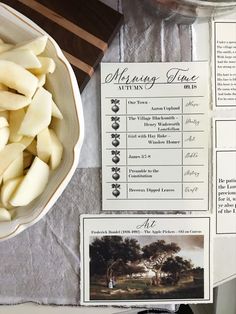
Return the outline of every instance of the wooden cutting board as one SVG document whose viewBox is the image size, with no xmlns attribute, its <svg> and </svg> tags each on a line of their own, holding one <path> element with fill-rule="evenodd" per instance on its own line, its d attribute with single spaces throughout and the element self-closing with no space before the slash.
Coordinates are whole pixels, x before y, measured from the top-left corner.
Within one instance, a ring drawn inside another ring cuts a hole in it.
<svg viewBox="0 0 236 314">
<path fill-rule="evenodd" d="M 77 78 L 81 92 L 92 75 L 96 67 L 101 60 L 108 46 L 121 26 L 123 19 L 123 15 L 97 0 L 0 0 L 4 3 L 12 7 L 29 18 L 42 28 L 57 41 L 73 68 Z"/>
</svg>

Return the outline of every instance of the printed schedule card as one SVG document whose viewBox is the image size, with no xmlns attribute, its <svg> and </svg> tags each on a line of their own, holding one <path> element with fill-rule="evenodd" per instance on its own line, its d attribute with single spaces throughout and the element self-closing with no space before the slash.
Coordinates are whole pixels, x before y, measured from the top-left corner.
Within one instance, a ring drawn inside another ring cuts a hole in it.
<svg viewBox="0 0 236 314">
<path fill-rule="evenodd" d="M 210 120 L 208 116 L 209 104 L 208 62 L 180 62 L 176 63 L 105 63 L 101 64 L 101 103 L 102 125 L 102 158 L 103 210 L 208 210 L 209 191 L 208 186 L 208 144 Z"/>
</svg>

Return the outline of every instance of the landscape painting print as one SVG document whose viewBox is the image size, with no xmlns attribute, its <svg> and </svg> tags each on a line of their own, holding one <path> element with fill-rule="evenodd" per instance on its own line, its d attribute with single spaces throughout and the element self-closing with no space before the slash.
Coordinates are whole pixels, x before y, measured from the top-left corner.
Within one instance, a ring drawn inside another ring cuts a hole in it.
<svg viewBox="0 0 236 314">
<path fill-rule="evenodd" d="M 165 217 L 150 218 L 139 216 L 125 216 L 113 215 L 113 219 L 109 216 L 94 220 L 94 216 L 84 216 L 84 231 L 83 236 L 84 240 L 81 246 L 83 259 L 81 277 L 83 284 L 81 288 L 85 304 L 109 304 L 166 303 L 170 302 L 183 303 L 204 303 L 211 300 L 210 267 L 210 257 L 209 218 L 193 218 L 185 217 L 181 219 L 173 216 Z"/>
<path fill-rule="evenodd" d="M 162 236 L 158 237 L 150 236 L 129 237 L 115 236 L 91 237 L 90 252 L 90 296 L 91 300 L 138 299 L 153 299 L 160 298 L 173 299 L 204 298 L 204 264 L 203 266 L 204 239 L 202 235 L 196 236 Z"/>
</svg>

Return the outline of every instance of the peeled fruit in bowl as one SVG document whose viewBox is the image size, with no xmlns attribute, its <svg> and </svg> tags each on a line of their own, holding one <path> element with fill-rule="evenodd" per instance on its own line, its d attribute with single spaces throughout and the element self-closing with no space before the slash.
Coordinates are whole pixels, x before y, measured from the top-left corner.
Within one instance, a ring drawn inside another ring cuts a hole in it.
<svg viewBox="0 0 236 314">
<path fill-rule="evenodd" d="M 28 204 L 34 199 L 42 193 L 46 186 L 48 181 L 49 175 L 49 166 L 37 157 L 36 156 L 29 170 L 17 188 L 15 192 L 9 201 L 11 205 L 16 206 L 23 206 Z"/>
<path fill-rule="evenodd" d="M 47 91 L 43 88 L 39 88 L 32 100 L 32 101 L 27 110 L 25 116 L 19 129 L 18 133 L 22 135 L 30 136 L 34 137 L 49 125 L 51 121 L 52 105 L 52 95 Z"/>
<path fill-rule="evenodd" d="M 4 43 L 0 43 L 0 53 L 2 53 L 9 50 L 13 47 L 15 47 L 13 45 Z"/>
<path fill-rule="evenodd" d="M 53 73 L 55 70 L 55 61 L 54 63 L 53 59 L 45 57 L 39 57 L 38 59 L 40 63 L 40 64 L 39 68 L 38 66 L 34 68 L 31 69 L 32 73 L 33 73 L 37 75 L 41 75 L 47 73 Z"/>
<path fill-rule="evenodd" d="M 0 150 L 4 148 L 8 141 L 10 132 L 8 127 L 2 127 L 4 128 L 0 128 Z"/>
<path fill-rule="evenodd" d="M 29 50 L 31 51 L 37 56 L 44 52 L 45 48 L 46 48 L 47 40 L 47 36 L 42 36 L 37 38 L 26 42 L 20 43 L 15 46 L 15 49 L 22 50 Z"/>
<path fill-rule="evenodd" d="M 52 143 L 51 136 L 50 132 L 48 128 L 45 128 L 44 130 L 40 132 L 37 136 L 37 154 L 40 159 L 47 163 L 49 160 L 51 155 L 52 149 Z"/>
<path fill-rule="evenodd" d="M 0 60 L 5 60 L 13 62 L 18 64 L 27 69 L 33 68 L 37 68 L 41 67 L 41 64 L 38 59 L 31 50 L 11 50 L 0 54 Z"/>
<path fill-rule="evenodd" d="M 1 192 L 1 201 L 3 206 L 7 209 L 12 209 L 13 207 L 14 206 L 10 205 L 9 201 L 13 193 L 16 189 L 18 185 L 19 185 L 23 178 L 24 177 L 18 177 L 16 178 L 10 179 L 5 182 L 2 187 Z"/>
<path fill-rule="evenodd" d="M 7 120 L 4 116 L 0 116 L 0 128 L 3 128 L 8 126 L 9 125 Z"/>
<path fill-rule="evenodd" d="M 38 83 L 38 79 L 31 73 L 25 69 L 21 66 L 13 62 L 8 61 L 4 60 L 0 60 L 0 82 L 21 94 L 25 95 L 27 97 L 31 98 L 34 94 L 36 90 Z"/>
<path fill-rule="evenodd" d="M 8 210 L 7 210 L 4 208 L 0 208 L 0 221 L 5 222 L 10 221 L 11 219 L 11 215 Z"/>
<path fill-rule="evenodd" d="M 51 171 L 56 169 L 59 165 L 62 159 L 63 153 L 63 146 L 53 128 L 52 120 L 59 119 L 63 119 L 63 116 L 53 99 L 53 96 L 45 87 L 48 75 L 53 75 L 56 65 L 53 59 L 40 55 L 44 52 L 47 42 L 47 37 L 43 36 L 30 41 L 15 45 L 10 44 L 0 41 L 0 205 L 0 221 L 8 221 L 12 219 L 12 214 L 17 207 L 28 205 L 43 192 L 47 185 Z"/>
<path fill-rule="evenodd" d="M 7 91 L 0 91 L 0 107 L 4 110 L 15 110 L 28 106 L 31 100 L 31 99 L 25 96 L 17 94 Z"/>
<path fill-rule="evenodd" d="M 20 153 L 18 157 L 13 161 L 4 173 L 2 177 L 3 179 L 3 183 L 11 179 L 16 178 L 22 176 L 23 176 L 24 165 L 23 160 L 23 153 Z"/>
<path fill-rule="evenodd" d="M 8 144 L 3 148 L 5 149 L 0 150 L 0 175 L 1 177 L 13 161 L 18 158 L 21 152 L 22 153 L 24 151 L 25 147 L 23 144 L 17 143 L 11 143 L 13 144 Z"/>
<path fill-rule="evenodd" d="M 23 108 L 19 109 L 10 111 L 9 115 L 9 119 L 10 137 L 10 141 L 13 142 L 19 142 L 22 138 L 24 136 L 18 133 L 19 129 L 20 126 L 24 118 L 25 114 L 25 112 Z"/>
<path fill-rule="evenodd" d="M 61 143 L 57 137 L 54 131 L 51 128 L 50 132 L 51 138 L 51 143 L 52 147 L 51 150 L 50 162 L 50 166 L 52 170 L 56 169 L 59 165 L 62 157 L 63 151 L 63 147 Z"/>
</svg>

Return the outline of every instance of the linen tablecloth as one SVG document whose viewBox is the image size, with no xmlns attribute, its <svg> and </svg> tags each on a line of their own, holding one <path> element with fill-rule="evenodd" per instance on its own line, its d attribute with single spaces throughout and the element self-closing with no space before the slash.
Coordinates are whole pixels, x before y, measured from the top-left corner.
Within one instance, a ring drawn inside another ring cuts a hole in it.
<svg viewBox="0 0 236 314">
<path fill-rule="evenodd" d="M 82 97 L 85 121 L 85 138 L 79 165 L 71 181 L 57 202 L 46 216 L 39 222 L 16 237 L 0 243 L 0 304 L 10 304 L 31 301 L 43 304 L 49 304 L 78 305 L 80 298 L 80 281 L 79 277 L 80 265 L 79 242 L 80 238 L 79 217 L 81 213 L 101 213 L 101 171 L 100 130 L 100 74 L 98 68 L 94 75 L 83 92 Z M 124 24 L 111 45 L 103 60 L 107 62 L 140 62 L 163 61 L 191 61 L 192 46 L 191 26 L 177 25 L 172 22 L 164 21 L 156 13 L 149 9 L 145 0 L 104 0 L 103 2 L 124 13 Z M 175 310 L 175 305 L 166 307 Z"/>
</svg>

